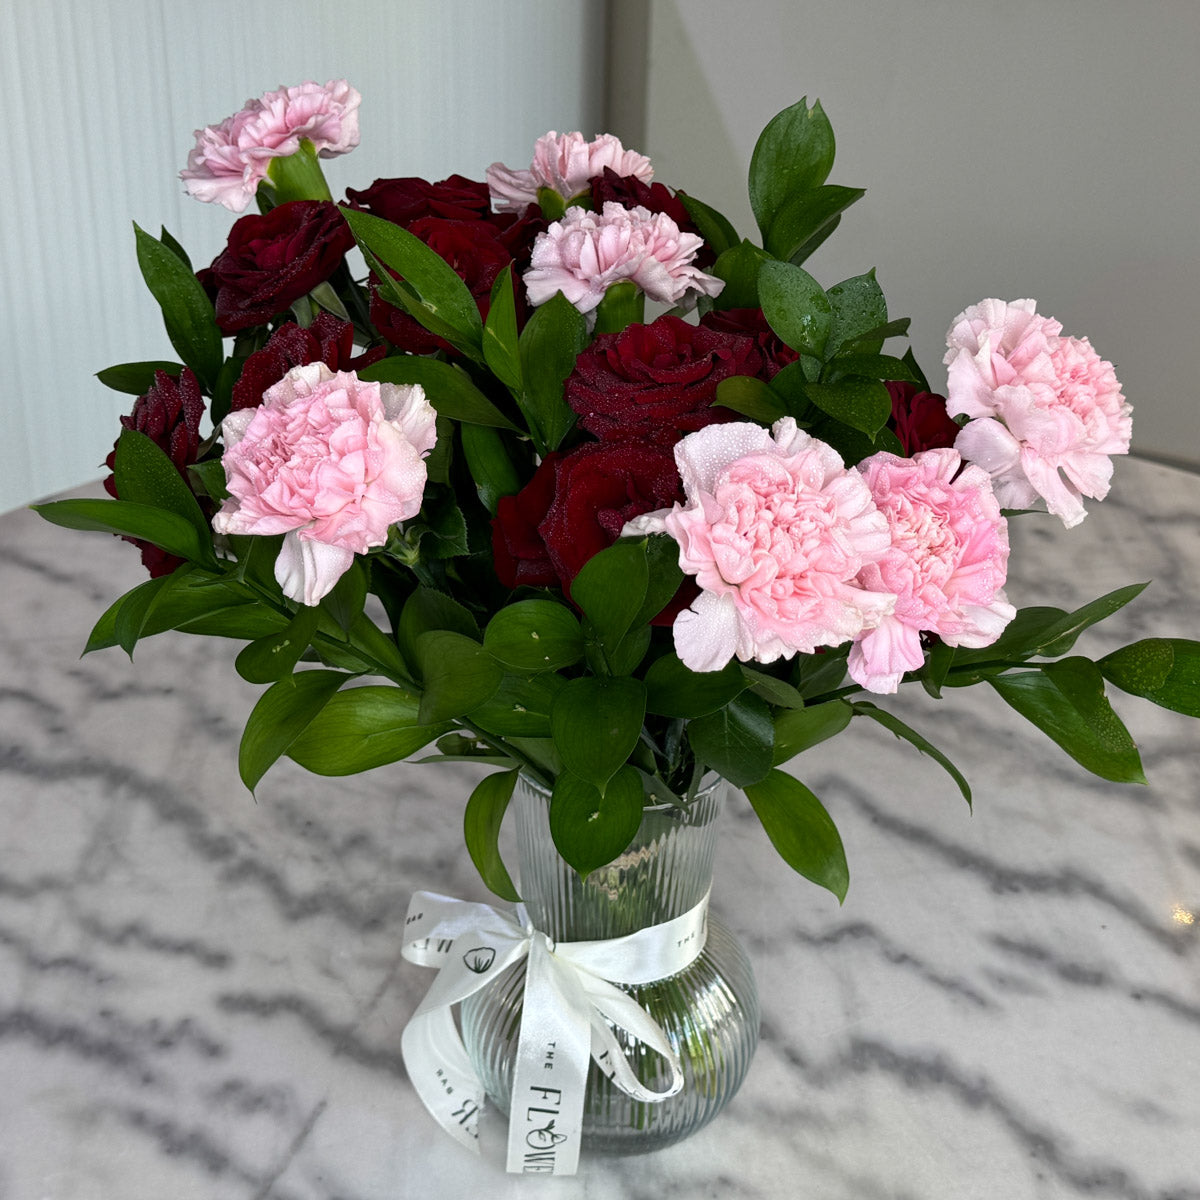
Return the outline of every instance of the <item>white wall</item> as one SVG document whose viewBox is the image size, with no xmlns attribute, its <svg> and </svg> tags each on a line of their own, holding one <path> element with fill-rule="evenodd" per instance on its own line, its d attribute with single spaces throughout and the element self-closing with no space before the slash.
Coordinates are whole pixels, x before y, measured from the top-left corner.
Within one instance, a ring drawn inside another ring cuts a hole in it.
<svg viewBox="0 0 1200 1200">
<path fill-rule="evenodd" d="M 346 186 L 366 187 L 376 176 L 421 175 L 435 180 L 455 171 L 478 179 L 493 160 L 528 163 L 534 139 L 549 128 L 598 131 L 603 99 L 604 6 L 589 0 L 309 0 L 202 0 L 5 0 L 0 5 L 0 77 L 5 80 L 3 151 L 0 155 L 0 352 L 5 369 L 0 384 L 0 512 L 97 476 L 133 398 L 108 391 L 91 378 L 97 370 L 120 361 L 175 357 L 136 268 L 131 220 L 155 234 L 163 224 L 184 243 L 197 265 L 210 261 L 223 245 L 232 218 L 225 210 L 189 199 L 178 180 L 197 127 L 218 121 L 266 90 L 308 79 L 348 78 L 363 95 L 360 148 L 325 165 L 335 196 Z"/>
<path fill-rule="evenodd" d="M 838 136 L 838 160 L 829 181 L 869 189 L 807 266 L 825 286 L 875 265 L 894 315 L 911 315 L 914 350 L 933 382 L 945 381 L 940 364 L 946 327 L 958 311 L 985 296 L 1032 297 L 1113 362 L 1134 410 L 1134 449 L 1200 462 L 1200 305 L 1200 5 L 1194 0 L 918 0 L 737 0 L 651 0 L 644 146 L 663 182 L 687 188 L 728 214 L 744 235 L 754 234 L 744 180 L 755 137 L 772 114 L 803 96 L 821 99 Z M 620 71 L 636 72 L 637 49 L 617 64 Z"/>
</svg>

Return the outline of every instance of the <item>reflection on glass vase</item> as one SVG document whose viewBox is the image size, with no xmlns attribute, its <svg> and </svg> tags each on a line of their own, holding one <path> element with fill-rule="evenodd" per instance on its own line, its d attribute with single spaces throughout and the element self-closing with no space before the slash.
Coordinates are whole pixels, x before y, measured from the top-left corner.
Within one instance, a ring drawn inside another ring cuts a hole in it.
<svg viewBox="0 0 1200 1200">
<path fill-rule="evenodd" d="M 662 1028 L 681 1059 L 686 1084 L 677 1095 L 654 1104 L 633 1100 L 591 1063 L 584 1111 L 583 1148 L 597 1153 L 630 1154 L 656 1149 L 687 1137 L 711 1120 L 732 1098 L 744 1078 L 758 1041 L 760 1014 L 757 991 L 749 959 L 732 933 L 710 914 L 706 947 L 693 963 L 675 975 L 653 983 L 624 987 Z M 620 857 L 582 879 L 558 856 L 549 831 L 549 792 L 522 777 L 514 794 L 521 894 L 534 926 L 558 942 L 620 937 L 679 916 L 697 904 L 710 888 L 718 821 L 729 785 L 715 776 L 686 810 L 670 804 L 647 807 L 637 837 Z M 492 1101 L 506 1114 L 509 1110 L 525 968 L 519 963 L 487 989 L 467 999 L 462 1008 L 463 1037 L 471 1060 Z M 615 1031 L 639 1079 L 656 1090 L 665 1090 L 670 1077 L 662 1057 Z"/>
</svg>

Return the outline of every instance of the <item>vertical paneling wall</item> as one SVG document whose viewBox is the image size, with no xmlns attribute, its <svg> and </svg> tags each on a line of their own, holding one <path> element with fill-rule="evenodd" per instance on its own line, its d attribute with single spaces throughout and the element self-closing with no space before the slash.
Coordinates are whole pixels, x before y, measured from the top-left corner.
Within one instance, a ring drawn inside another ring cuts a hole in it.
<svg viewBox="0 0 1200 1200">
<path fill-rule="evenodd" d="M 264 90 L 309 79 L 347 78 L 362 92 L 362 145 L 350 155 L 324 164 L 336 197 L 347 186 L 365 187 L 376 177 L 414 174 L 437 179 L 456 171 L 478 179 L 496 158 L 516 165 L 528 162 L 534 139 L 549 128 L 599 131 L 603 96 L 604 5 L 593 0 L 291 0 L 286 4 L 234 0 L 7 0 L 0 4 L 0 67 L 7 82 L 0 157 L 0 335 L 4 367 L 0 382 L 0 512 L 96 477 L 131 400 L 97 384 L 94 372 L 119 361 L 175 357 L 136 268 L 131 221 L 155 233 L 164 225 L 184 243 L 196 264 L 210 261 L 224 244 L 231 215 L 186 197 L 178 180 L 196 127 L 218 121 Z"/>
</svg>

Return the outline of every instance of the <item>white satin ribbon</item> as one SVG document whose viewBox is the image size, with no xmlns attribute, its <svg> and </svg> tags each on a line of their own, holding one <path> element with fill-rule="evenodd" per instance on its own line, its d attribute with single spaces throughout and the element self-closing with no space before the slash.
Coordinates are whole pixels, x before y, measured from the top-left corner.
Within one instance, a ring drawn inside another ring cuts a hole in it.
<svg viewBox="0 0 1200 1200">
<path fill-rule="evenodd" d="M 451 1007 L 491 983 L 507 968 L 525 957 L 527 964 L 508 1136 L 508 1172 L 571 1175 L 577 1167 L 589 1057 L 630 1097 L 652 1103 L 677 1094 L 684 1082 L 680 1061 L 662 1028 L 616 984 L 646 984 L 677 973 L 698 958 L 706 940 L 708 897 L 679 917 L 616 939 L 555 943 L 533 926 L 522 904 L 512 917 L 489 906 L 426 892 L 414 893 L 406 918 L 403 958 L 438 970 L 439 974 L 403 1032 L 400 1046 L 411 1081 L 430 1114 L 459 1142 L 478 1152 L 478 1118 L 485 1096 L 454 1021 Z M 672 1077 L 667 1091 L 653 1092 L 637 1079 L 608 1021 L 664 1057 Z"/>
</svg>

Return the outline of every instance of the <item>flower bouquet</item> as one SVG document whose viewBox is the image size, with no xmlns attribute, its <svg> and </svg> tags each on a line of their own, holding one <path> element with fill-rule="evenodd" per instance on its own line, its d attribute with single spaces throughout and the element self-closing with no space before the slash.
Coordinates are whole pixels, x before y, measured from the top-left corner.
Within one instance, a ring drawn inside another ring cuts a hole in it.
<svg viewBox="0 0 1200 1200">
<path fill-rule="evenodd" d="M 516 788 L 538 795 L 547 840 L 576 885 L 600 881 L 611 915 L 636 888 L 628 874 L 645 820 L 695 812 L 717 777 L 741 790 L 786 863 L 843 900 L 849 876 L 841 839 L 823 804 L 785 764 L 864 717 L 938 761 L 969 802 L 966 778 L 930 741 L 871 699 L 916 684 L 935 702 L 984 682 L 1090 772 L 1119 783 L 1144 780 L 1136 746 L 1105 696 L 1110 686 L 1195 717 L 1200 714 L 1200 644 L 1152 637 L 1093 661 L 1072 651 L 1079 634 L 1134 599 L 1142 586 L 1123 587 L 1075 611 L 1013 605 L 1005 592 L 1010 516 L 1046 510 L 1070 528 L 1108 491 L 1113 457 L 1129 450 L 1130 412 L 1110 364 L 1028 301 L 983 300 L 951 322 L 945 395 L 936 394 L 911 352 L 890 351 L 909 323 L 891 314 L 873 270 L 824 288 L 801 266 L 864 191 L 828 183 L 835 141 L 822 107 L 802 100 L 769 122 L 751 157 L 748 188 L 761 244 L 742 238 L 718 211 L 653 179 L 651 163 L 610 136 L 546 133 L 526 169 L 492 164 L 484 180 L 384 178 L 334 204 L 319 162 L 357 145 L 359 95 L 344 81 L 279 89 L 199 133 L 182 178 L 190 194 L 241 213 L 213 264 L 196 271 L 176 239 L 135 228 L 138 265 L 161 310 L 176 360 L 126 363 L 99 373 L 103 384 L 138 397 L 109 458 L 108 498 L 38 505 L 55 524 L 118 534 L 138 545 L 151 578 L 115 602 L 90 633 L 89 652 L 171 629 L 243 640 L 236 671 L 264 688 L 240 744 L 240 776 L 251 790 L 282 755 L 321 775 L 342 776 L 410 758 L 490 767 L 464 806 L 465 844 L 487 887 L 510 902 L 520 897 L 499 849 L 499 829 Z M 582 1004 L 584 1073 L 589 1052 L 645 1112 L 680 1091 L 680 1038 L 617 1009 L 638 986 L 680 972 L 697 958 L 663 959 L 660 935 L 654 972 L 636 977 L 579 960 L 592 991 Z M 564 993 L 562 933 L 557 950 L 523 908 L 517 922 L 447 904 L 435 919 L 415 905 L 410 956 L 450 970 L 444 949 L 456 936 L 491 931 L 456 960 L 455 1001 L 522 958 Z M 545 1102 L 539 1124 L 510 1137 L 510 1168 L 545 1170 L 580 1120 Z M 653 925 L 704 947 L 704 888 Z M 671 1066 L 667 1087 L 652 1088 L 631 1043 Z M 456 1039 L 443 996 L 425 1031 L 431 1041 Z M 634 929 L 605 919 L 586 935 L 609 945 Z"/>
</svg>

